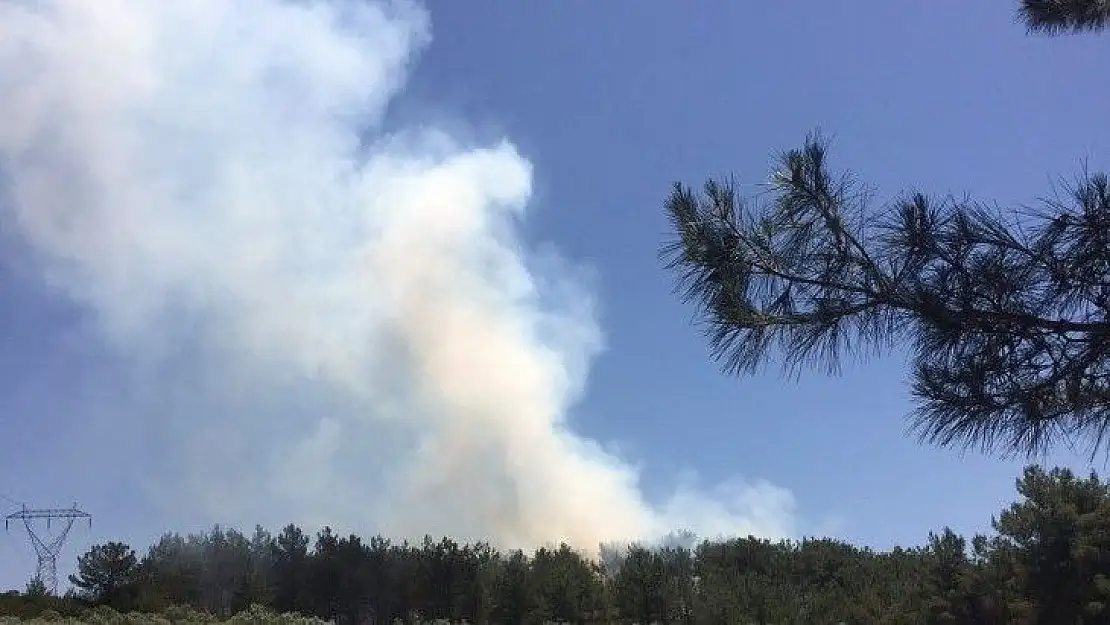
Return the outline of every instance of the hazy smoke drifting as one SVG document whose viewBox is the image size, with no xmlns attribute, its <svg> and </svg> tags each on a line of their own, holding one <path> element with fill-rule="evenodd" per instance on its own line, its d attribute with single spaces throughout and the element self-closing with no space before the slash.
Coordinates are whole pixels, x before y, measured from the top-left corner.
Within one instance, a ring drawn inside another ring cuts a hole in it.
<svg viewBox="0 0 1110 625">
<path fill-rule="evenodd" d="M 590 360 L 602 346 L 589 295 L 558 260 L 530 254 L 514 231 L 530 194 L 531 167 L 509 141 L 478 147 L 426 127 L 387 132 L 381 124 L 386 105 L 402 89 L 413 54 L 430 41 L 428 17 L 415 5 L 316 0 L 0 0 L 0 146 L 4 215 L 34 253 L 44 281 L 87 308 L 109 344 L 139 370 L 175 364 L 188 389 L 151 375 L 142 391 L 191 414 L 159 444 L 187 461 L 173 483 L 175 504 L 200 506 L 215 520 L 246 522 L 292 519 L 404 536 L 447 534 L 522 546 L 563 539 L 588 548 L 603 540 L 651 537 L 681 526 L 705 533 L 789 534 L 793 506 L 789 493 L 766 484 L 723 487 L 708 495 L 682 488 L 665 506 L 649 506 L 637 486 L 637 470 L 566 429 L 566 413 L 582 389 Z"/>
</svg>

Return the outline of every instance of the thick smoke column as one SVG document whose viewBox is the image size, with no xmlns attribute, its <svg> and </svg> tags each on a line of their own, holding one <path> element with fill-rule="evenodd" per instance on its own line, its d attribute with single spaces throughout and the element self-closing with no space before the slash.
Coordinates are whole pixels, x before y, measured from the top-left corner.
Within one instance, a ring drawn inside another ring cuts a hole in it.
<svg viewBox="0 0 1110 625">
<path fill-rule="evenodd" d="M 530 195 L 531 166 L 508 141 L 475 148 L 432 128 L 386 129 L 385 106 L 399 93 L 415 53 L 430 41 L 427 15 L 409 3 L 248 0 L 0 0 L 0 198 L 5 217 L 33 253 L 42 278 L 95 316 L 104 340 L 137 368 L 150 368 L 187 353 L 206 381 L 196 386 L 209 403 L 235 407 L 236 420 L 219 422 L 199 412 L 191 418 L 192 440 L 182 440 L 179 499 L 205 507 L 213 519 L 252 523 L 270 515 L 403 536 L 446 534 L 522 547 L 561 539 L 586 548 L 611 539 L 649 538 L 683 526 L 704 534 L 789 534 L 790 494 L 767 485 L 723 487 L 711 497 L 683 488 L 665 506 L 650 506 L 638 489 L 636 469 L 568 430 L 565 418 L 602 343 L 589 295 L 559 260 L 528 253 L 514 231 Z M 324 415 L 261 407 L 253 398 L 285 393 L 293 386 L 330 399 L 333 409 Z M 205 471 L 221 448 L 208 443 L 251 437 L 272 453 L 219 461 L 234 479 L 217 480 Z"/>
</svg>

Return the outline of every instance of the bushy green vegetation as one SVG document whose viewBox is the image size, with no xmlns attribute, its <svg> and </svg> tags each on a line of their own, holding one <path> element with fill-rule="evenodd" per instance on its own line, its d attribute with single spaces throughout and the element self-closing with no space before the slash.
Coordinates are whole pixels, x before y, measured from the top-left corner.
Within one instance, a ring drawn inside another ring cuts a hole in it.
<svg viewBox="0 0 1110 625">
<path fill-rule="evenodd" d="M 996 624 L 1047 623 L 1089 624 L 1110 622 L 1110 486 L 1096 475 L 1083 478 L 1061 469 L 1027 468 L 1017 483 L 1020 499 L 996 516 L 991 534 L 967 539 L 945 528 L 928 536 L 925 545 L 879 552 L 827 538 L 776 542 L 752 537 L 695 544 L 677 539 L 661 546 L 603 549 L 599 560 L 566 546 L 502 553 L 486 545 L 460 545 L 449 539 L 397 545 L 381 538 L 340 537 L 326 527 L 312 539 L 292 524 L 274 536 L 259 527 L 250 538 L 235 530 L 218 528 L 199 535 L 166 534 L 140 558 L 122 542 L 96 545 L 80 558 L 74 589 L 65 598 L 25 592 L 0 596 L 0 614 L 27 619 L 96 623 L 312 623 L 320 619 L 337 623 L 454 622 L 513 624 L 569 623 L 804 624 Z"/>
</svg>

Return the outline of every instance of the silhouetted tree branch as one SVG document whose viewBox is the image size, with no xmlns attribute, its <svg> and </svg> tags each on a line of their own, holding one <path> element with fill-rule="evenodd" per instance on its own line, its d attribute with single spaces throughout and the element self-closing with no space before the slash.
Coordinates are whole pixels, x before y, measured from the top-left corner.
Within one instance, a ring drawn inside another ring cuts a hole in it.
<svg viewBox="0 0 1110 625">
<path fill-rule="evenodd" d="M 1110 0 L 1022 0 L 1018 15 L 1030 32 L 1042 33 L 1052 35 L 1070 32 L 1075 33 L 1104 30 L 1110 23 Z"/>
<path fill-rule="evenodd" d="M 848 176 L 833 175 L 827 164 L 827 143 L 812 135 L 802 148 L 784 153 L 765 193 L 743 200 L 734 181 L 709 180 L 700 194 L 678 183 L 665 204 L 677 237 L 662 250 L 669 267 L 677 271 L 684 299 L 697 305 L 715 355 L 730 373 L 751 373 L 774 356 L 790 371 L 814 364 L 837 373 L 842 356 L 881 353 L 897 343 L 910 347 L 913 355 L 914 426 L 925 439 L 945 445 L 954 443 L 1032 453 L 1061 436 L 1089 435 L 1097 448 L 1110 422 L 1110 187 L 1104 174 L 1084 174 L 1074 186 L 1036 211 L 1013 211 L 1009 217 L 981 203 L 913 194 L 873 212 L 865 189 Z"/>
</svg>

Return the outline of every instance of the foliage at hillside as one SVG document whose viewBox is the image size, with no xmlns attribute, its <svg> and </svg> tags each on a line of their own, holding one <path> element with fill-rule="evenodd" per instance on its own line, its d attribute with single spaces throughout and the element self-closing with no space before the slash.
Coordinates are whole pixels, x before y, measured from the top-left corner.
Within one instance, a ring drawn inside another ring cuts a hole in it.
<svg viewBox="0 0 1110 625">
<path fill-rule="evenodd" d="M 992 535 L 966 539 L 946 528 L 931 534 L 923 546 L 878 552 L 830 539 L 773 542 L 753 537 L 700 543 L 690 548 L 675 544 L 604 551 L 600 564 L 568 546 L 502 553 L 486 545 L 460 545 L 449 539 L 398 545 L 377 537 L 365 542 L 356 536 L 339 536 L 326 527 L 312 538 L 291 524 L 274 536 L 259 527 L 251 536 L 218 527 L 202 535 L 166 534 L 140 558 L 124 543 L 98 544 L 80 558 L 73 590 L 64 597 L 48 597 L 37 590 L 0 596 L 0 615 L 48 620 L 67 617 L 89 623 L 314 623 L 292 612 L 337 623 L 448 622 L 535 624 L 550 622 L 587 623 L 798 623 L 921 624 L 1110 623 L 1110 486 L 1094 474 L 1084 479 L 1062 469 L 1047 471 L 1033 465 L 1016 481 L 1020 499 L 994 518 Z"/>
<path fill-rule="evenodd" d="M 48 623 L 54 625 L 214 625 L 218 623 L 228 625 L 324 625 L 325 622 L 319 619 L 292 614 L 276 614 L 257 604 L 229 618 L 221 620 L 211 615 L 185 607 L 170 608 L 156 614 L 147 614 L 135 612 L 123 614 L 107 606 L 102 606 L 82 610 L 79 616 L 67 616 L 56 610 L 48 609 L 41 612 L 34 618 L 26 620 L 11 616 L 0 618 L 0 625 L 44 625 Z"/>
</svg>

